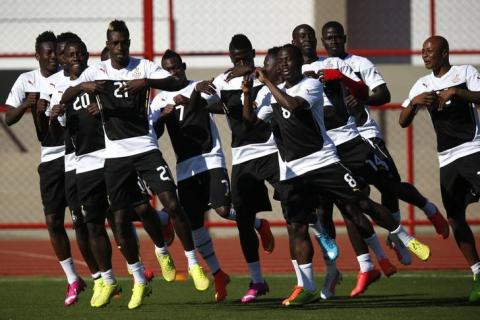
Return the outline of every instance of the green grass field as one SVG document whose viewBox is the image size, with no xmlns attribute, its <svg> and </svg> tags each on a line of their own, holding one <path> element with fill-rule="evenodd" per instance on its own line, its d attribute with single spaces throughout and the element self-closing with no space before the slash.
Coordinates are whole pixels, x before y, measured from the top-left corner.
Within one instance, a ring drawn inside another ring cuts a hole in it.
<svg viewBox="0 0 480 320">
<path fill-rule="evenodd" d="M 118 319 L 172 319 L 176 320 L 187 319 L 205 320 L 216 319 L 268 320 L 291 319 L 409 319 L 445 319 L 452 320 L 467 319 L 471 320 L 479 318 L 480 306 L 469 305 L 467 299 L 471 284 L 470 274 L 458 272 L 417 272 L 399 274 L 389 279 L 384 278 L 372 285 L 366 293 L 355 299 L 349 299 L 348 295 L 355 282 L 355 274 L 351 273 L 344 275 L 344 281 L 337 288 L 337 298 L 329 301 L 321 301 L 299 308 L 292 309 L 283 307 L 280 301 L 289 293 L 294 281 L 293 276 L 275 276 L 267 278 L 271 291 L 268 295 L 260 298 L 256 303 L 245 305 L 239 304 L 239 297 L 244 293 L 249 279 L 241 276 L 233 277 L 229 289 L 229 296 L 224 303 L 218 304 L 213 303 L 213 288 L 203 292 L 195 292 L 191 281 L 185 281 L 168 284 L 157 277 L 153 283 L 153 295 L 147 298 L 142 308 L 132 311 L 128 310 L 126 305 L 130 296 L 131 279 L 120 279 L 124 292 L 121 298 L 113 300 L 109 306 L 99 309 L 92 309 L 89 305 L 91 282 L 87 291 L 82 294 L 78 303 L 70 308 L 63 307 L 64 280 L 50 278 L 0 277 L 0 319 Z M 319 277 L 316 283 L 321 284 L 323 279 Z"/>
</svg>

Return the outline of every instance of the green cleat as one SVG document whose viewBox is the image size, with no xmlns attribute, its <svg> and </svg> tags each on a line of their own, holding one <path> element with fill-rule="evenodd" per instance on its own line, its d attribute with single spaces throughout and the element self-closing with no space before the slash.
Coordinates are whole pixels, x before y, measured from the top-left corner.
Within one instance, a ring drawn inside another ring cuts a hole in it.
<svg viewBox="0 0 480 320">
<path fill-rule="evenodd" d="M 281 302 L 286 306 L 301 306 L 310 303 L 314 302 L 320 299 L 319 290 L 312 291 L 302 288 L 300 292 L 292 299 L 287 301 Z"/>
<path fill-rule="evenodd" d="M 410 241 L 410 242 L 407 246 L 408 249 L 420 259 L 424 261 L 428 260 L 430 256 L 430 248 L 426 245 L 415 239 L 414 239 Z"/>
<path fill-rule="evenodd" d="M 195 288 L 199 291 L 204 291 L 208 289 L 209 285 L 209 280 L 206 276 L 204 272 L 202 267 L 198 264 L 196 264 L 191 267 L 188 271 L 193 280 Z"/>
<path fill-rule="evenodd" d="M 152 289 L 150 283 L 144 284 L 135 283 L 133 288 L 132 291 L 132 295 L 130 300 L 128 304 L 128 309 L 135 309 L 139 307 L 143 304 L 143 299 L 148 296 L 152 293 Z"/>
<path fill-rule="evenodd" d="M 175 280 L 176 274 L 176 269 L 172 258 L 169 253 L 168 255 L 161 256 L 157 256 L 157 259 L 160 265 L 163 277 L 167 282 L 171 282 Z"/>
<path fill-rule="evenodd" d="M 90 301 L 90 305 L 93 307 L 95 307 L 100 296 L 104 285 L 103 279 L 101 278 L 97 278 L 99 279 L 94 280 L 93 293 Z"/>
<path fill-rule="evenodd" d="M 119 284 L 117 283 L 110 285 L 103 283 L 103 286 L 101 291 L 99 295 L 94 304 L 90 305 L 93 307 L 101 307 L 105 306 L 109 304 L 113 296 L 120 294 L 122 290 Z"/>
<path fill-rule="evenodd" d="M 474 276 L 474 281 L 473 279 L 472 289 L 469 296 L 469 302 L 474 303 L 480 303 L 480 276 L 478 275 Z"/>
</svg>

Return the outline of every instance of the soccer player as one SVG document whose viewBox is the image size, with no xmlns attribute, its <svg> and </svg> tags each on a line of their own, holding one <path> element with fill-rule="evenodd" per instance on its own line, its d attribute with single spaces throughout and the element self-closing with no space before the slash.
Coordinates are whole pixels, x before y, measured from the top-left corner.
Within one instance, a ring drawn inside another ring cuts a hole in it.
<svg viewBox="0 0 480 320">
<path fill-rule="evenodd" d="M 218 76 L 204 88 L 195 87 L 199 90 L 203 90 L 202 97 L 208 106 L 220 105 L 226 115 L 232 134 L 232 166 L 231 189 L 232 204 L 236 212 L 236 218 L 242 250 L 247 263 L 251 279 L 250 285 L 246 293 L 241 299 L 241 303 L 249 303 L 255 300 L 258 296 L 266 294 L 269 290 L 268 285 L 262 275 L 258 251 L 259 244 L 255 229 L 255 220 L 257 212 L 272 210 L 267 188 L 263 182 L 268 181 L 272 186 L 276 187 L 279 181 L 278 172 L 277 150 L 270 127 L 265 122 L 254 126 L 246 125 L 242 115 L 243 105 L 241 100 L 243 75 L 253 72 L 255 52 L 249 39 L 243 33 L 232 36 L 229 46 L 229 55 L 234 68 L 229 71 Z M 262 86 L 258 81 L 254 81 L 252 93 L 255 97 Z M 266 220 L 262 220 L 262 225 L 270 232 Z M 197 97 L 192 95 L 192 105 L 196 104 Z M 269 248 L 273 249 L 272 242 Z M 268 250 L 265 244 L 263 249 Z M 216 94 L 212 94 L 212 88 Z"/>
<path fill-rule="evenodd" d="M 65 89 L 72 85 L 75 85 L 80 74 L 86 69 L 89 57 L 85 44 L 79 39 L 74 39 L 67 42 L 64 48 L 64 70 L 70 74 L 70 81 L 56 84 L 54 93 L 51 100 L 52 107 L 51 119 L 55 119 L 60 112 L 65 112 L 64 124 L 66 128 L 66 148 L 71 145 L 75 158 L 75 166 L 72 171 L 75 175 L 72 180 L 76 183 L 79 204 L 81 205 L 81 216 L 82 222 L 87 228 L 90 248 L 101 276 L 94 280 L 94 291 L 90 303 L 92 307 L 102 307 L 109 303 L 112 295 L 120 294 L 121 289 L 113 275 L 111 260 L 112 253 L 110 241 L 104 226 L 106 213 L 108 209 L 108 203 L 103 169 L 105 144 L 99 111 L 93 96 L 83 92 L 71 103 L 64 106 L 58 104 Z M 56 120 L 52 120 L 53 127 Z"/>
<path fill-rule="evenodd" d="M 446 39 L 440 36 L 433 36 L 425 40 L 422 47 L 422 56 L 425 67 L 433 72 L 418 79 L 410 91 L 408 98 L 402 105 L 404 108 L 400 115 L 399 122 L 402 127 L 406 127 L 411 124 L 419 110 L 424 108 L 429 112 L 437 138 L 437 148 L 440 170 L 440 180 L 442 199 L 457 245 L 470 266 L 473 273 L 473 285 L 468 301 L 475 303 L 480 302 L 480 261 L 473 234 L 466 220 L 466 207 L 471 203 L 477 201 L 480 190 L 480 180 L 479 176 L 480 168 L 480 127 L 478 115 L 475 104 L 480 104 L 480 73 L 471 65 L 452 66 L 449 61 L 449 45 Z"/>
<path fill-rule="evenodd" d="M 136 205 L 132 190 L 136 189 L 137 181 L 132 174 L 137 173 L 160 200 L 173 221 L 176 232 L 185 250 L 190 272 L 197 290 L 207 290 L 209 281 L 197 261 L 189 221 L 179 203 L 176 194 L 176 188 L 167 165 L 162 156 L 155 137 L 149 133 L 148 110 L 149 86 L 160 89 L 177 90 L 181 88 L 181 82 L 171 76 L 159 66 L 148 60 L 129 57 L 130 40 L 128 28 L 123 21 L 115 20 L 109 24 L 106 43 L 109 48 L 111 59 L 92 66 L 85 70 L 79 78 L 80 84 L 65 91 L 61 102 L 68 102 L 81 91 L 98 92 L 99 107 L 102 111 L 105 135 L 105 178 L 111 207 L 117 226 L 122 251 L 134 276 L 134 285 L 132 297 L 128 308 L 133 309 L 141 305 L 144 297 L 151 291 L 145 278 L 143 265 L 139 260 L 138 249 L 130 223 L 130 207 L 134 209 L 140 217 L 147 232 L 155 244 L 157 254 L 163 258 L 158 260 L 162 267 L 162 272 L 167 269 L 174 273 L 173 263 L 166 249 L 156 211 L 147 204 Z"/>
<path fill-rule="evenodd" d="M 337 57 L 341 59 L 351 67 L 355 73 L 369 88 L 370 93 L 367 100 L 362 101 L 350 94 L 345 97 L 345 103 L 354 117 L 359 132 L 362 137 L 369 140 L 374 146 L 386 159 L 392 175 L 400 183 L 401 179 L 394 161 L 386 147 L 383 137 L 378 126 L 375 121 L 371 116 L 368 109 L 368 105 L 381 105 L 390 102 L 390 93 L 386 84 L 383 78 L 376 68 L 367 58 L 346 53 L 345 46 L 348 37 L 345 35 L 343 26 L 339 22 L 331 21 L 325 24 L 322 29 L 322 42 L 329 57 Z M 418 193 L 421 201 L 419 205 L 434 226 L 437 233 L 445 239 L 449 234 L 449 228 L 447 222 L 435 205 L 419 194 L 415 187 L 408 183 L 401 182 L 401 187 L 408 193 Z M 393 194 L 389 192 L 382 192 L 382 204 L 388 207 L 393 213 L 396 219 L 400 221 L 399 203 L 398 198 Z M 410 254 L 405 248 L 396 246 L 401 244 L 393 243 L 390 239 L 389 243 L 393 245 L 399 259 L 402 264 L 410 264 L 411 260 Z"/>
<path fill-rule="evenodd" d="M 190 220 L 195 246 L 209 267 L 214 279 L 215 289 L 215 302 L 224 301 L 227 295 L 227 286 L 230 281 L 229 276 L 221 269 L 213 247 L 212 240 L 208 232 L 204 227 L 204 214 L 211 208 L 223 216 L 227 215 L 230 210 L 230 193 L 229 180 L 218 130 L 211 114 L 206 110 L 197 105 L 190 105 L 189 98 L 196 86 L 202 84 L 186 79 L 186 65 L 178 54 L 168 49 L 162 57 L 162 68 L 183 81 L 184 86 L 181 90 L 173 92 L 163 91 L 155 97 L 151 104 L 151 120 L 155 125 L 158 138 L 163 131 L 163 127 L 165 124 L 177 159 L 176 168 L 179 200 Z"/>
<path fill-rule="evenodd" d="M 361 209 L 374 217 L 385 228 L 399 237 L 407 246 L 421 248 L 421 252 L 428 252 L 429 248 L 420 243 L 407 233 L 400 224 L 395 222 L 389 211 L 370 200 L 366 194 L 361 191 L 362 183 L 356 180 L 350 171 L 339 162 L 333 142 L 327 135 L 323 121 L 323 89 L 320 82 L 305 77 L 302 72 L 303 59 L 301 51 L 293 45 L 289 44 L 281 48 L 278 57 L 279 67 L 285 82 L 277 86 L 270 81 L 262 69 L 257 69 L 258 79 L 267 85 L 271 93 L 270 105 L 260 107 L 257 115 L 258 119 L 271 120 L 276 141 L 279 149 L 280 175 L 284 188 L 280 197 L 283 201 L 289 234 L 294 255 L 299 265 L 304 287 L 295 298 L 287 300 L 286 305 L 303 305 L 319 298 L 313 278 L 313 268 L 312 263 L 313 251 L 308 232 L 309 216 L 316 205 L 315 201 L 317 194 L 338 198 L 345 206 L 345 211 L 355 222 Z"/>
<path fill-rule="evenodd" d="M 77 301 L 79 293 L 85 289 L 86 284 L 78 275 L 75 269 L 71 255 L 69 240 L 64 227 L 64 219 L 66 203 L 65 194 L 64 153 L 65 152 L 63 135 L 53 136 L 49 130 L 48 119 L 45 114 L 46 102 L 39 99 L 40 93 L 47 91 L 49 86 L 47 78 L 58 71 L 58 65 L 56 55 L 56 49 L 57 39 L 51 31 L 45 31 L 36 38 L 35 49 L 35 56 L 39 63 L 39 69 L 21 74 L 13 86 L 5 104 L 7 105 L 6 122 L 9 126 L 20 120 L 27 110 L 31 111 L 38 139 L 41 145 L 41 162 L 38 169 L 40 180 L 40 188 L 44 214 L 52 246 L 61 266 L 65 273 L 68 282 L 65 305 L 69 306 Z"/>
</svg>

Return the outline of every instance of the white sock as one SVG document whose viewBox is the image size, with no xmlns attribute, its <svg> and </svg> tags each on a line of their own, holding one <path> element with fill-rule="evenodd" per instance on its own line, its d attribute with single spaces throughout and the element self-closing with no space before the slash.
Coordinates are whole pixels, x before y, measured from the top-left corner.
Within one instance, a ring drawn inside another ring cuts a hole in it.
<svg viewBox="0 0 480 320">
<path fill-rule="evenodd" d="M 110 285 L 115 284 L 116 282 L 116 280 L 113 274 L 113 273 L 112 269 L 110 269 L 105 272 L 101 272 L 101 276 L 105 284 Z"/>
<path fill-rule="evenodd" d="M 401 224 L 400 224 L 396 230 L 389 232 L 393 235 L 398 236 L 398 237 L 403 244 L 407 247 L 409 243 L 413 240 L 414 240 L 414 237 L 413 237 L 407 233 Z"/>
<path fill-rule="evenodd" d="M 95 280 L 99 279 L 101 276 L 101 272 L 99 271 L 93 274 L 91 274 L 92 279 Z"/>
<path fill-rule="evenodd" d="M 370 237 L 364 240 L 367 244 L 373 251 L 378 261 L 382 260 L 382 259 L 386 258 L 385 252 L 384 252 L 382 247 L 381 246 L 377 236 L 374 232 L 373 235 Z"/>
<path fill-rule="evenodd" d="M 311 291 L 315 291 L 316 289 L 316 285 L 314 281 L 313 271 L 313 267 L 312 263 L 307 263 L 309 264 L 305 264 L 299 265 L 299 270 L 300 268 L 301 275 L 303 282 L 303 287 L 307 290 Z"/>
<path fill-rule="evenodd" d="M 422 209 L 426 215 L 428 217 L 433 216 L 437 211 L 437 209 L 435 205 L 429 201 L 427 199 L 427 202 L 425 206 Z"/>
<path fill-rule="evenodd" d="M 337 271 L 336 260 L 330 260 L 329 258 L 324 256 L 324 261 L 326 268 L 326 270 L 327 274 L 331 274 L 334 275 Z"/>
<path fill-rule="evenodd" d="M 259 261 L 255 261 L 257 262 L 248 263 L 248 269 L 253 283 L 263 283 L 264 281 L 261 270 L 260 263 Z"/>
<path fill-rule="evenodd" d="M 475 277 L 480 276 L 480 261 L 471 266 L 470 267 Z"/>
<path fill-rule="evenodd" d="M 374 269 L 374 265 L 371 260 L 370 254 L 363 254 L 356 257 L 360 267 L 360 270 L 362 273 L 371 271 Z"/>
<path fill-rule="evenodd" d="M 69 258 L 59 262 L 67 278 L 68 283 L 71 284 L 77 280 L 79 279 L 78 275 L 76 272 L 73 260 L 70 256 Z"/>
<path fill-rule="evenodd" d="M 214 250 L 212 240 L 207 230 L 203 227 L 192 231 L 193 239 L 195 246 L 202 257 L 207 264 L 212 274 L 216 273 L 220 268 L 219 263 Z"/>
<path fill-rule="evenodd" d="M 303 281 L 301 273 L 297 260 L 291 260 L 294 268 L 297 279 L 297 286 L 303 287 Z"/>
<path fill-rule="evenodd" d="M 158 248 L 155 244 L 155 254 L 158 256 L 164 256 L 169 254 L 167 246 L 159 247 Z"/>
<path fill-rule="evenodd" d="M 392 215 L 395 221 L 399 224 L 401 223 L 401 216 L 400 211 L 395 211 L 397 212 L 393 212 Z"/>
<path fill-rule="evenodd" d="M 144 268 L 143 264 L 139 261 L 133 264 L 128 264 L 128 267 L 130 271 L 131 271 L 134 278 L 134 282 L 140 284 L 144 284 L 144 286 L 147 282 L 147 281 L 144 274 Z"/>
<path fill-rule="evenodd" d="M 165 226 L 167 225 L 169 220 L 169 216 L 167 212 L 163 209 L 159 210 L 155 210 L 157 211 L 157 214 L 160 219 L 162 225 Z"/>
<path fill-rule="evenodd" d="M 195 250 L 190 250 L 192 251 L 184 251 L 185 255 L 187 258 L 188 263 L 188 267 L 190 268 L 196 264 L 198 264 L 198 261 L 195 254 Z"/>
</svg>

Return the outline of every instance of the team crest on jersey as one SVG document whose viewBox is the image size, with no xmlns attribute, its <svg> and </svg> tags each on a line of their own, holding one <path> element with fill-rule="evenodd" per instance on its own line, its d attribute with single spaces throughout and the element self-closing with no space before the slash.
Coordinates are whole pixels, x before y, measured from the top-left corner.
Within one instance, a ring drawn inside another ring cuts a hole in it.
<svg viewBox="0 0 480 320">
<path fill-rule="evenodd" d="M 461 79 L 459 75 L 460 74 L 456 74 L 452 80 L 452 82 L 456 83 L 457 82 L 461 81 Z"/>
<path fill-rule="evenodd" d="M 325 67 L 326 69 L 330 69 L 333 68 L 333 64 L 331 60 L 327 60 L 325 63 Z"/>
<path fill-rule="evenodd" d="M 132 71 L 132 74 L 134 78 L 139 78 L 141 77 L 141 73 L 138 67 L 136 68 Z"/>
</svg>

